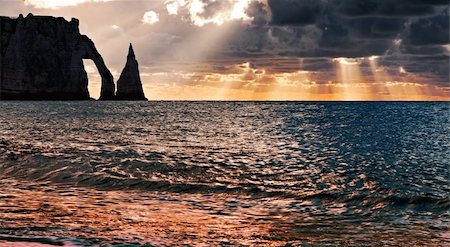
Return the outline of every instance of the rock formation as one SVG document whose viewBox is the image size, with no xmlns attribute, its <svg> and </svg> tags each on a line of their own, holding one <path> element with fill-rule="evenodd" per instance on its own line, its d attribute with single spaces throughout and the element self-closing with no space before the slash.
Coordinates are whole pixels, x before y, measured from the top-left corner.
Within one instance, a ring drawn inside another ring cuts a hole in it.
<svg viewBox="0 0 450 247">
<path fill-rule="evenodd" d="M 116 100 L 147 100 L 144 94 L 141 81 L 140 76 L 138 65 L 133 49 L 132 44 L 130 44 L 129 48 L 129 52 L 127 57 L 127 61 L 118 81 L 117 82 L 117 87 Z"/>
<path fill-rule="evenodd" d="M 83 59 L 89 59 L 93 60 L 102 78 L 101 100 L 114 100 L 114 81 L 111 73 L 106 66 L 101 56 L 96 49 L 94 43 L 86 36 L 79 33 L 79 21 L 74 18 L 69 22 L 62 18 L 42 16 L 34 16 L 30 14 L 25 18 L 21 15 L 16 20 L 8 17 L 0 17 L 0 100 L 7 100 L 11 99 L 18 100 L 85 100 L 90 99 L 88 89 L 88 79 L 83 63 Z"/>
</svg>

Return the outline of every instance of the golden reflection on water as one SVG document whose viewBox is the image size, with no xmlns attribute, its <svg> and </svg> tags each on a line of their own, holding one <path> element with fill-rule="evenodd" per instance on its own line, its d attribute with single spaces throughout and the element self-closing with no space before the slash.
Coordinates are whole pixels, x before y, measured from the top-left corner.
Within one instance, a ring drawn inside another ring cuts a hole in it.
<svg viewBox="0 0 450 247">
<path fill-rule="evenodd" d="M 377 244 L 395 242 L 407 242 L 411 240 L 417 245 L 425 243 L 435 245 L 426 235 L 415 235 L 405 231 L 377 232 L 376 229 L 386 227 L 370 221 L 355 224 L 352 219 L 320 218 L 312 216 L 311 211 L 320 216 L 321 209 L 313 203 L 306 201 L 298 202 L 288 199 L 252 198 L 228 195 L 169 194 L 150 192 L 126 191 L 104 191 L 66 185 L 52 185 L 48 183 L 30 183 L 7 179 L 3 179 L 0 194 L 0 228 L 3 234 L 9 232 L 15 236 L 61 236 L 71 239 L 84 239 L 96 244 L 109 243 L 116 244 L 123 243 L 150 244 L 177 246 L 187 244 L 198 246 L 236 245 L 255 246 L 283 246 L 287 244 L 316 243 L 335 243 L 337 235 L 340 241 L 348 244 L 353 243 L 352 234 L 361 234 L 371 228 L 372 232 L 367 238 L 367 244 L 371 245 L 370 240 Z M 347 209 L 344 203 L 337 203 L 327 209 L 327 214 L 342 215 Z M 295 203 L 297 207 L 305 207 L 306 211 L 299 210 L 295 213 L 284 210 Z M 2 242 L 0 233 L 0 246 L 22 246 L 20 242 Z M 48 246 L 40 243 L 23 243 L 23 246 Z M 358 224 L 364 224 L 364 228 L 358 228 Z"/>
<path fill-rule="evenodd" d="M 153 243 L 172 243 L 199 244 L 205 246 L 220 242 L 238 241 L 242 244 L 263 244 L 267 246 L 280 244 L 284 241 L 275 241 L 263 240 L 269 237 L 270 224 L 260 224 L 250 217 L 244 218 L 239 213 L 233 214 L 211 210 L 207 205 L 205 209 L 194 208 L 183 200 L 195 199 L 196 195 L 179 195 L 174 198 L 166 198 L 161 194 L 114 191 L 101 191 L 85 188 L 73 188 L 69 186 L 64 186 L 57 188 L 44 183 L 38 186 L 32 185 L 25 185 L 21 188 L 13 187 L 3 188 L 0 193 L 0 228 L 8 228 L 23 229 L 22 234 L 29 235 L 40 234 L 32 228 L 51 226 L 52 232 L 56 234 L 81 239 L 101 238 L 119 242 L 137 242 L 141 243 L 151 239 Z M 261 209 L 260 215 L 265 215 L 265 210 Z"/>
</svg>

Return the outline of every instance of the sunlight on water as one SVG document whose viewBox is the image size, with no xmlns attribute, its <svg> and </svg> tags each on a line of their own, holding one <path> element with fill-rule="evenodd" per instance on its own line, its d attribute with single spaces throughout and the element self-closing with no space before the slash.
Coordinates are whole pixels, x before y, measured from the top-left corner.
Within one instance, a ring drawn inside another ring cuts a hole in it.
<svg viewBox="0 0 450 247">
<path fill-rule="evenodd" d="M 261 245 L 357 243 L 371 245 L 395 244 L 438 245 L 448 242 L 449 206 L 448 191 L 449 103 L 327 103 L 148 102 L 136 103 L 102 102 L 1 102 L 0 110 L 0 242 L 34 242 L 38 245 L 55 242 L 67 245 L 132 243 L 214 245 Z"/>
</svg>

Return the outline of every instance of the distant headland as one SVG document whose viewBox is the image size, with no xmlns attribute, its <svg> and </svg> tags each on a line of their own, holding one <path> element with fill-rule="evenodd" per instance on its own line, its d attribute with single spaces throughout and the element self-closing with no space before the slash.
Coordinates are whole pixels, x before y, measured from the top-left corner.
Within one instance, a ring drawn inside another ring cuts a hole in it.
<svg viewBox="0 0 450 247">
<path fill-rule="evenodd" d="M 105 64 L 103 59 L 97 50 L 92 40 L 79 32 L 79 20 L 72 18 L 70 22 L 61 17 L 39 16 L 29 14 L 24 18 L 21 14 L 18 18 L 0 17 L 0 100 L 89 100 L 88 79 L 83 63 L 83 59 L 91 59 L 95 64 L 101 77 L 101 92 L 99 100 L 147 100 L 144 94 L 138 68 L 138 64 L 131 44 L 126 64 L 117 83 L 117 92 L 116 90 L 113 76 Z"/>
</svg>

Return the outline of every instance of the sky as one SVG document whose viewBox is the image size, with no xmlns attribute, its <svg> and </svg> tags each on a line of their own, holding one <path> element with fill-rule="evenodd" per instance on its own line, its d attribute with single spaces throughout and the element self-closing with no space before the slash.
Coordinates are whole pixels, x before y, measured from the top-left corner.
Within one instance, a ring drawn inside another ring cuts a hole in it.
<svg viewBox="0 0 450 247">
<path fill-rule="evenodd" d="M 133 44 L 140 67 L 141 77 L 146 97 L 153 100 L 450 100 L 449 63 L 450 48 L 449 39 L 449 4 L 447 0 L 138 0 L 0 0 L 0 15 L 16 17 L 20 14 L 27 14 L 61 16 L 69 20 L 74 17 L 80 20 L 80 32 L 91 37 L 117 81 L 125 64 L 129 43 Z M 85 60 L 85 68 L 89 76 L 89 89 L 93 97 L 99 97 L 100 77 L 92 61 Z"/>
</svg>

